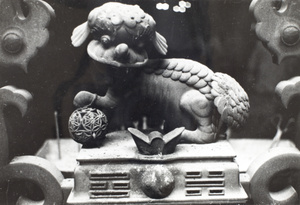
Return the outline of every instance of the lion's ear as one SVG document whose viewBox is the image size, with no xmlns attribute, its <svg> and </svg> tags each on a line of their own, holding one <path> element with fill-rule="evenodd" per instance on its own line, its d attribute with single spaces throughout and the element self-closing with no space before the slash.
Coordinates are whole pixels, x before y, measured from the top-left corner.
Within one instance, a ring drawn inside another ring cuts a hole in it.
<svg viewBox="0 0 300 205">
<path fill-rule="evenodd" d="M 154 35 L 153 43 L 156 49 L 160 54 L 165 55 L 166 55 L 168 47 L 166 39 L 160 34 L 157 32 L 155 32 L 155 37 Z"/>
<path fill-rule="evenodd" d="M 82 45 L 87 38 L 90 32 L 90 30 L 88 26 L 88 22 L 86 22 L 78 26 L 73 30 L 71 38 L 72 44 L 74 47 L 78 47 Z"/>
</svg>

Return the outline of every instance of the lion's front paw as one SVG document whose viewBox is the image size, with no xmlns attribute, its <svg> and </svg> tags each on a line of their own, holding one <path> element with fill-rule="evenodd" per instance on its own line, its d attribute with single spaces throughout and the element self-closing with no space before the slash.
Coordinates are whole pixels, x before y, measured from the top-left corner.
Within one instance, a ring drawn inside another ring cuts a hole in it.
<svg viewBox="0 0 300 205">
<path fill-rule="evenodd" d="M 74 106 L 79 107 L 88 107 L 92 105 L 96 99 L 97 97 L 97 95 L 89 92 L 87 91 L 80 91 L 74 98 L 73 102 Z"/>
</svg>

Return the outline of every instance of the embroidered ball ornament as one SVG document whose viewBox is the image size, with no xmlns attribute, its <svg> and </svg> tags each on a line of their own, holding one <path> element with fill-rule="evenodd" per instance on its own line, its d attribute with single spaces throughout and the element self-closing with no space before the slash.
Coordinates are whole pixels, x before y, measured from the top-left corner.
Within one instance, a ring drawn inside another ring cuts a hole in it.
<svg viewBox="0 0 300 205">
<path fill-rule="evenodd" d="M 72 138 L 77 142 L 83 144 L 87 143 L 96 139 L 102 138 L 101 134 L 106 128 L 108 124 L 108 121 L 106 115 L 101 111 L 97 109 L 93 108 L 79 108 L 72 113 L 69 119 L 69 131 Z"/>
</svg>

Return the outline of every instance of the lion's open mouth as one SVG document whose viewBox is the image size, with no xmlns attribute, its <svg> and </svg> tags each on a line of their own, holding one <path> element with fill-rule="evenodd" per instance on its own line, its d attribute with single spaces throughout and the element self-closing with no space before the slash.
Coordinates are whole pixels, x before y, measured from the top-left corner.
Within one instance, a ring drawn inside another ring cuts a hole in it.
<svg viewBox="0 0 300 205">
<path fill-rule="evenodd" d="M 128 45 L 123 43 L 116 46 L 113 45 L 107 48 L 99 41 L 93 40 L 89 43 L 87 50 L 90 57 L 95 60 L 99 62 L 111 65 L 118 67 L 140 67 L 144 65 L 148 61 L 148 57 L 147 53 L 144 49 L 140 49 L 130 48 L 127 46 Z"/>
</svg>

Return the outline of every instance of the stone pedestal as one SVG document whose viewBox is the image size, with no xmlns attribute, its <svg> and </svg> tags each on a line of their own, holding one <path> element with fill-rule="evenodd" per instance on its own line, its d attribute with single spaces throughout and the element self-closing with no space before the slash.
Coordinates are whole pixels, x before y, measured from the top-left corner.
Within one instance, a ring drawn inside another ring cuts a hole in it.
<svg viewBox="0 0 300 205">
<path fill-rule="evenodd" d="M 166 155 L 141 155 L 138 151 L 133 140 L 127 131 L 110 134 L 105 140 L 102 148 L 82 149 L 77 158 L 79 164 L 75 170 L 74 175 L 75 185 L 68 199 L 68 204 L 145 204 L 149 203 L 156 204 L 213 204 L 228 203 L 232 204 L 245 203 L 248 197 L 241 185 L 239 179 L 239 170 L 237 165 L 234 160 L 236 155 L 228 141 L 220 141 L 215 143 L 202 145 L 190 144 L 181 144 L 177 146 L 174 153 Z"/>
</svg>

